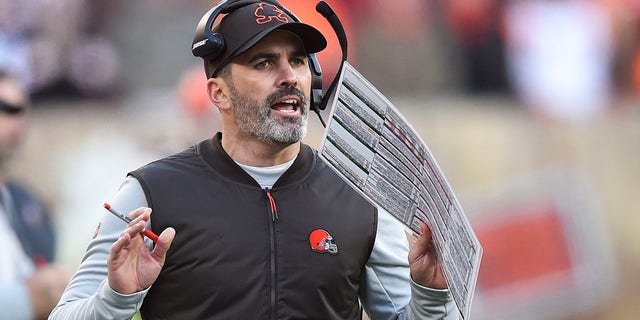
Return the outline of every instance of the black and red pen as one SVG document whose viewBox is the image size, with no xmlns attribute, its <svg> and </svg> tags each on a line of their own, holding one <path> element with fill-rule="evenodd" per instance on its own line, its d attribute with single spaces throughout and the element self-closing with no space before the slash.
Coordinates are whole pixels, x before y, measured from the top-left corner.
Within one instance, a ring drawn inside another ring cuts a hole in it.
<svg viewBox="0 0 640 320">
<path fill-rule="evenodd" d="M 107 203 L 105 203 L 104 206 L 108 211 L 120 219 L 128 224 L 133 220 L 127 216 L 122 214 L 114 209 Z M 158 241 L 158 235 L 157 235 L 150 230 L 146 228 L 145 227 L 141 233 L 147 237 L 155 243 Z"/>
</svg>

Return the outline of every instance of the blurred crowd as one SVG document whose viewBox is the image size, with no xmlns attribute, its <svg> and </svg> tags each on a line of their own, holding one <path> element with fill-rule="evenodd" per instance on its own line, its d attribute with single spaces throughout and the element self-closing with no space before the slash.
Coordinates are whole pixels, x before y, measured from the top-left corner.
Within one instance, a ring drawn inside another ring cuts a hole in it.
<svg viewBox="0 0 640 320">
<path fill-rule="evenodd" d="M 415 30 L 426 29 L 433 39 L 432 45 L 446 47 L 442 61 L 446 66 L 443 75 L 452 70 L 459 76 L 452 84 L 452 90 L 473 94 L 501 94 L 513 96 L 541 116 L 569 120 L 587 118 L 615 105 L 619 99 L 640 98 L 640 1 L 634 0 L 435 0 L 423 1 L 411 0 L 395 1 L 391 7 L 388 2 L 372 0 L 349 1 L 348 12 L 355 18 L 356 34 L 365 32 L 373 24 L 383 23 L 390 37 L 400 36 L 406 44 L 419 43 L 424 33 Z M 371 54 L 361 51 L 359 57 Z M 406 61 L 410 65 L 416 62 Z"/>
<path fill-rule="evenodd" d="M 484 263 L 504 266 L 492 269 L 494 278 L 481 273 L 475 305 L 489 310 L 491 297 L 482 290 L 493 280 L 500 280 L 512 265 L 513 278 L 522 279 L 538 272 L 572 267 L 580 272 L 563 279 L 573 291 L 561 298 L 547 294 L 537 307 L 576 302 L 565 296 L 597 292 L 601 311 L 566 312 L 561 316 L 502 317 L 506 319 L 633 319 L 638 313 L 637 276 L 621 282 L 612 300 L 610 291 L 616 280 L 613 262 L 619 262 L 622 277 L 635 271 L 640 260 L 636 217 L 627 218 L 640 207 L 635 199 L 640 173 L 635 159 L 639 156 L 640 127 L 635 120 L 640 102 L 640 0 L 326 0 L 338 14 L 349 39 L 349 62 L 398 106 L 410 106 L 401 111 L 424 137 L 456 191 L 471 185 L 480 191 L 471 196 L 465 194 L 459 197 L 470 216 L 476 215 L 473 197 L 487 198 L 487 192 L 502 193 L 486 186 L 502 178 L 511 198 L 488 210 L 503 213 L 472 221 L 487 247 Z M 88 236 L 81 231 L 94 228 L 102 202 L 117 188 L 126 172 L 159 155 L 169 153 L 216 130 L 217 120 L 206 95 L 202 65 L 189 51 L 196 22 L 218 0 L 1 0 L 0 5 L 0 70 L 18 76 L 34 99 L 34 132 L 17 170 L 53 205 L 59 231 L 62 262 L 76 267 Z M 318 27 L 327 37 L 330 46 L 318 55 L 323 68 L 325 85 L 329 85 L 339 66 L 341 51 L 330 25 L 314 9 L 317 0 L 279 0 L 301 19 Z M 532 177 L 535 187 L 514 187 L 513 177 L 523 172 L 530 177 L 549 167 L 571 168 L 592 182 L 592 194 L 576 196 L 572 192 L 585 186 L 554 184 L 554 189 Z M 546 236 L 565 238 L 568 248 L 554 248 L 568 263 L 550 263 L 545 270 L 533 270 L 526 260 L 511 259 L 508 266 L 497 253 L 514 256 L 508 248 L 496 246 L 506 243 L 521 251 L 532 249 L 528 259 L 548 259 L 548 251 L 539 248 Z M 519 223 L 517 214 L 542 223 L 543 234 Z M 601 213 L 606 221 L 594 228 L 582 213 L 593 211 L 594 222 Z M 576 210 L 588 202 L 602 200 L 601 209 Z M 611 228 L 615 250 L 606 249 L 606 229 Z M 534 292 L 515 292 L 508 287 L 505 296 L 515 299 Z M 557 207 L 539 206 L 547 204 L 547 198 L 566 200 Z M 510 232 L 528 241 L 517 242 L 500 237 Z M 310 136 L 322 131 L 315 121 Z M 600 267 L 611 274 L 590 273 Z M 531 119 L 559 120 L 536 122 Z M 585 230 L 594 232 L 583 237 Z"/>
<path fill-rule="evenodd" d="M 329 1 L 343 21 L 350 41 L 350 62 L 366 70 L 369 76 L 391 90 L 401 90 L 406 85 L 378 62 L 395 60 L 386 64 L 412 81 L 409 87 L 428 90 L 433 87 L 471 94 L 494 94 L 514 96 L 542 116 L 566 119 L 581 118 L 608 108 L 621 98 L 640 97 L 640 0 L 402 0 L 390 2 L 378 0 Z M 47 0 L 23 0 L 0 2 L 0 68 L 19 74 L 35 96 L 70 95 L 93 98 L 106 96 L 140 84 L 126 81 L 142 70 L 131 70 L 132 63 L 124 60 L 149 60 L 146 53 L 139 55 L 141 49 L 123 49 L 118 45 L 129 41 L 139 46 L 144 41 L 162 41 L 157 39 L 122 39 L 141 35 L 140 29 L 180 24 L 175 21 L 137 22 L 137 17 L 129 13 L 137 9 L 193 16 L 218 1 L 193 1 L 186 5 L 179 5 L 179 1 L 138 1 L 137 5 L 125 1 Z M 340 50 L 329 26 L 313 9 L 315 1 L 281 1 L 303 19 L 317 25 L 329 36 L 330 47 L 320 55 L 327 84 L 338 67 Z M 155 51 L 171 50 L 177 43 L 166 42 Z M 386 50 L 375 47 L 388 44 Z M 155 32 L 154 37 L 167 40 Z M 428 81 L 427 76 L 441 80 Z M 423 43 L 432 48 L 420 48 Z M 187 19 L 180 25 L 193 22 Z"/>
<path fill-rule="evenodd" d="M 103 36 L 103 29 L 113 7 L 108 1 L 62 0 L 58 1 L 38 0 L 24 0 L 20 1 L 1 1 L 0 6 L 0 68 L 18 75 L 34 95 L 97 96 L 107 94 L 115 87 L 119 70 L 119 58 L 117 50 L 111 41 Z"/>
</svg>

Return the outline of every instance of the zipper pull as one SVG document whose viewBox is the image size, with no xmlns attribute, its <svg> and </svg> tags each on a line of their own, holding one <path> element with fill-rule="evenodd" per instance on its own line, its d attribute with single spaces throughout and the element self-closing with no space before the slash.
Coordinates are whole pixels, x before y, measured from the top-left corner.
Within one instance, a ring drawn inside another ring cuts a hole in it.
<svg viewBox="0 0 640 320">
<path fill-rule="evenodd" d="M 271 193 L 269 188 L 265 188 L 264 190 L 269 201 L 270 209 L 272 217 L 272 221 L 275 222 L 277 219 L 278 221 L 278 216 L 276 204 L 274 199 Z"/>
</svg>

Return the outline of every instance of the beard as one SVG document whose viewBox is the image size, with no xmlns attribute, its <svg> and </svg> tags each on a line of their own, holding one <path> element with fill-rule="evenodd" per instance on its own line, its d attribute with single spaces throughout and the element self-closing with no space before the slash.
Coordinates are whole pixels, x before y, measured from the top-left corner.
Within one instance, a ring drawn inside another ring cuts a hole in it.
<svg viewBox="0 0 640 320">
<path fill-rule="evenodd" d="M 306 98 L 302 92 L 296 88 L 292 87 L 283 88 L 271 94 L 261 103 L 244 94 L 239 93 L 233 84 L 229 85 L 230 93 L 230 99 L 238 127 L 244 132 L 261 141 L 271 144 L 291 144 L 302 141 L 307 131 L 307 123 L 309 106 Z M 271 107 L 278 99 L 290 95 L 297 95 L 300 99 L 300 117 L 291 117 L 275 118 L 271 117 Z"/>
</svg>

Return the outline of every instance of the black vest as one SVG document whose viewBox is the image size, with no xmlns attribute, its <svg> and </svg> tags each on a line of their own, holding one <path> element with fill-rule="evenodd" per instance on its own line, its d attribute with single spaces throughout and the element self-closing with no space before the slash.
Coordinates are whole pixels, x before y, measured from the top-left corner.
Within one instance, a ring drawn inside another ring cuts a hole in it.
<svg viewBox="0 0 640 320">
<path fill-rule="evenodd" d="M 177 233 L 161 273 L 144 300 L 141 310 L 144 319 L 240 319 L 360 319 L 358 293 L 365 264 L 373 248 L 377 224 L 377 210 L 330 169 L 309 146 L 303 145 L 296 160 L 270 190 L 264 190 L 224 152 L 220 144 L 221 133 L 213 139 L 204 141 L 182 152 L 149 164 L 129 174 L 141 182 L 149 204 L 152 208 L 152 229 L 158 233 L 170 226 L 175 228 Z M 317 238 L 325 233 L 333 239 Z"/>
</svg>

